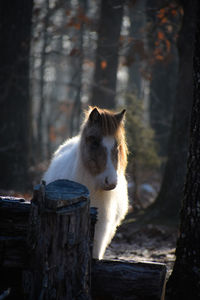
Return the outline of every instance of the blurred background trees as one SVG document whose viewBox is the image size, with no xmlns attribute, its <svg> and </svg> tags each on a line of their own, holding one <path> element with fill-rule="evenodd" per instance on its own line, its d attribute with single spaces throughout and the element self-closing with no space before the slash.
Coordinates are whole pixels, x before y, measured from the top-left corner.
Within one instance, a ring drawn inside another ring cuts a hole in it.
<svg viewBox="0 0 200 300">
<path fill-rule="evenodd" d="M 195 4 L 190 5 L 185 1 L 131 0 L 127 1 L 119 0 L 81 0 L 34 0 L 18 5 L 16 10 L 6 8 L 5 0 L 1 2 L 1 40 L 5 47 L 1 47 L 1 60 L 0 71 L 1 79 L 1 135 L 0 158 L 5 173 L 1 175 L 1 189 L 14 188 L 21 189 L 38 182 L 53 152 L 61 142 L 79 132 L 83 110 L 92 105 L 114 109 L 127 108 L 127 138 L 130 152 L 129 156 L 128 175 L 131 204 L 135 201 L 138 207 L 146 207 L 153 201 L 143 204 L 144 193 L 150 193 L 153 200 L 158 196 L 155 202 L 157 209 L 165 214 L 176 216 L 179 209 L 185 171 L 187 147 L 187 131 L 192 99 L 191 67 Z M 18 73 L 13 72 L 16 62 L 18 62 Z M 21 22 L 15 22 L 19 12 Z M 13 78 L 17 80 L 15 84 L 11 86 Z M 31 174 L 32 178 L 28 180 L 27 173 Z M 26 60 L 26 68 L 21 65 Z M 8 152 L 11 146 L 14 152 Z M 12 22 L 8 20 L 9 13 Z M 16 44 L 17 37 L 19 46 Z"/>
</svg>

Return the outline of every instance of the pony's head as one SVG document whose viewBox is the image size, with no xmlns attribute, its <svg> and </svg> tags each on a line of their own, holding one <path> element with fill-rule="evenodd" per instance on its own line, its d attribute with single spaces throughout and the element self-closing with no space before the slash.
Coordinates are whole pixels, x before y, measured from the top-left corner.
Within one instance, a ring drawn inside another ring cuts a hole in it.
<svg viewBox="0 0 200 300">
<path fill-rule="evenodd" d="M 111 190 L 115 188 L 117 184 L 118 174 L 120 172 L 124 172 L 127 164 L 127 151 L 123 121 L 124 119 L 125 109 L 119 113 L 114 113 L 108 110 L 102 109 L 95 107 L 91 107 L 86 113 L 85 120 L 83 124 L 81 140 L 81 156 L 84 166 L 93 177 L 95 181 L 95 185 L 97 189 L 106 190 Z"/>
</svg>

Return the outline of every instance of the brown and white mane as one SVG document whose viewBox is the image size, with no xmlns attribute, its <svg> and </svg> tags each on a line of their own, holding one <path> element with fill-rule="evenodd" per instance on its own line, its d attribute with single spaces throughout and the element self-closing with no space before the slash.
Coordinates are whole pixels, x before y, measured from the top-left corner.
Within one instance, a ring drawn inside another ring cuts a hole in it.
<svg viewBox="0 0 200 300">
<path fill-rule="evenodd" d="M 127 148 L 125 139 L 124 122 L 124 116 L 125 110 L 119 113 L 115 113 L 108 110 L 95 107 L 92 107 L 86 112 L 84 121 L 79 135 L 67 141 L 62 145 L 58 149 L 55 153 L 48 170 L 44 176 L 44 180 L 49 183 L 57 179 L 67 179 L 76 181 L 87 186 L 90 192 L 91 206 L 98 207 L 98 221 L 95 229 L 94 246 L 93 256 L 97 258 L 102 258 L 106 248 L 110 242 L 115 232 L 117 227 L 126 214 L 128 206 L 127 183 L 124 175 L 127 163 Z"/>
</svg>

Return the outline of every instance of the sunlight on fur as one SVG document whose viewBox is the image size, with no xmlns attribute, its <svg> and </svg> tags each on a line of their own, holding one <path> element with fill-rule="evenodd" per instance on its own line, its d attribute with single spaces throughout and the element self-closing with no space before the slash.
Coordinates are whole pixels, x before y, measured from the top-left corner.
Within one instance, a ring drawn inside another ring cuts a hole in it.
<svg viewBox="0 0 200 300">
<path fill-rule="evenodd" d="M 127 163 L 127 148 L 125 139 L 124 122 L 124 118 L 125 110 L 119 113 L 114 113 L 108 110 L 102 109 L 95 107 L 90 107 L 85 115 L 85 119 L 82 125 L 79 135 L 68 140 L 58 148 L 53 157 L 49 167 L 43 178 L 47 184 L 58 179 L 66 179 L 78 182 L 86 186 L 89 190 L 90 194 L 91 206 L 98 208 L 98 219 L 95 229 L 93 257 L 95 258 L 102 259 L 106 249 L 113 237 L 118 226 L 127 213 L 128 207 L 127 182 L 125 178 L 125 171 Z"/>
</svg>

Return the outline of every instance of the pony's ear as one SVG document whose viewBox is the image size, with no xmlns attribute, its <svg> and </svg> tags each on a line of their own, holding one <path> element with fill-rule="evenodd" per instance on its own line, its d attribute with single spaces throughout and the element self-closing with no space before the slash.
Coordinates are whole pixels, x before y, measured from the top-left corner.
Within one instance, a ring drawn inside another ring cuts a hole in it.
<svg viewBox="0 0 200 300">
<path fill-rule="evenodd" d="M 97 108 L 94 108 L 91 112 L 89 116 L 89 118 L 90 122 L 94 123 L 95 121 L 95 123 L 99 121 L 100 121 L 101 117 L 101 116 Z"/>
<path fill-rule="evenodd" d="M 126 109 L 124 109 L 119 113 L 115 114 L 115 118 L 116 118 L 118 123 L 122 122 L 123 118 L 124 120 L 124 114 L 125 116 Z"/>
</svg>

